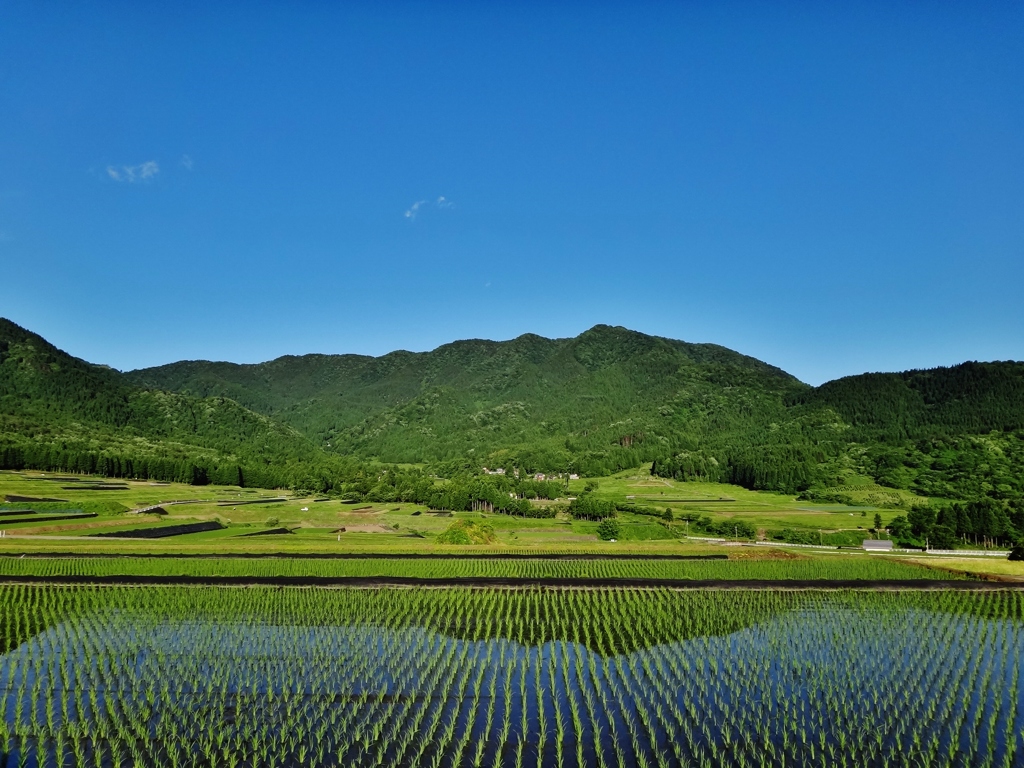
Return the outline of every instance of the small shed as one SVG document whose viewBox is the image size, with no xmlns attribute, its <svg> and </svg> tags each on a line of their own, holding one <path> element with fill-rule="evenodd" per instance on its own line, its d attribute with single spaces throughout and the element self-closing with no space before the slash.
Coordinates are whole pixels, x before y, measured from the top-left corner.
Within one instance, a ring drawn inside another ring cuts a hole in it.
<svg viewBox="0 0 1024 768">
<path fill-rule="evenodd" d="M 892 551 L 893 547 L 893 542 L 890 540 L 883 540 L 872 539 L 868 540 L 864 540 L 862 544 L 864 550 L 869 551 Z"/>
</svg>

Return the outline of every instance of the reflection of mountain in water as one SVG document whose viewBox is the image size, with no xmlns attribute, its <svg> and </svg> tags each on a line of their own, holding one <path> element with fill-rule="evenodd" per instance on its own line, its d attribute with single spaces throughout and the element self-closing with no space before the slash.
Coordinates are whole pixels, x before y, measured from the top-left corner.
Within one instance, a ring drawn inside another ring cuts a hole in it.
<svg viewBox="0 0 1024 768">
<path fill-rule="evenodd" d="M 529 647 L 566 639 L 606 656 L 696 636 L 728 634 L 804 605 L 806 599 L 797 593 L 757 591 L 701 592 L 677 592 L 661 589 L 544 590 L 535 588 L 492 590 L 442 589 L 406 590 L 372 589 L 335 590 L 211 589 L 170 587 L 124 588 L 41 587 L 0 588 L 10 614 L 18 617 L 4 628 L 2 651 L 8 651 L 48 628 L 48 621 L 85 614 L 95 615 L 95 622 L 118 622 L 117 612 L 129 612 L 145 623 L 148 616 L 184 621 L 200 619 L 215 623 L 319 627 L 374 623 L 395 628 L 419 626 L 465 641 L 506 638 Z M 60 610 L 45 610 L 38 596 L 48 594 Z M 404 599 L 414 593 L 414 602 Z"/>
</svg>

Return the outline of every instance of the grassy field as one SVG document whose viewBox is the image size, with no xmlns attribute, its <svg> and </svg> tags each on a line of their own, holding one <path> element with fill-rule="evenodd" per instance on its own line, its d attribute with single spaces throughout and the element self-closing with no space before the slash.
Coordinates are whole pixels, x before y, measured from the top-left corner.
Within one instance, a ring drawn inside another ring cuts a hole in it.
<svg viewBox="0 0 1024 768">
<path fill-rule="evenodd" d="M 923 556 L 902 558 L 906 562 L 914 563 L 938 570 L 966 576 L 978 575 L 1016 581 L 1024 581 L 1024 562 L 1012 562 L 1002 558 L 990 557 L 947 557 Z"/>
<path fill-rule="evenodd" d="M 399 504 L 343 503 L 337 500 L 317 501 L 315 497 L 292 498 L 290 493 L 221 486 L 196 486 L 129 481 L 108 481 L 116 490 L 91 490 L 84 478 L 64 480 L 33 473 L 0 472 L 0 496 L 65 499 L 66 504 L 9 502 L 5 506 L 47 508 L 55 515 L 61 506 L 101 512 L 99 519 L 30 523 L 5 526 L 8 535 L 38 534 L 75 536 L 154 522 L 153 516 L 126 519 L 103 508 L 115 505 L 134 510 L 162 504 L 166 521 L 219 520 L 239 533 L 260 531 L 271 520 L 301 536 L 327 538 L 343 527 L 347 534 L 365 533 L 403 538 L 435 535 L 452 522 L 449 516 L 432 514 L 421 505 Z M 654 478 L 634 470 L 598 480 L 597 495 L 619 502 L 630 502 L 658 509 L 672 508 L 678 530 L 667 531 L 656 517 L 621 514 L 625 541 L 677 539 L 686 529 L 684 517 L 705 515 L 717 520 L 741 520 L 759 528 L 790 528 L 818 532 L 859 532 L 866 538 L 865 530 L 873 525 L 874 508 L 804 503 L 779 494 L 748 491 L 737 486 L 705 483 L 685 483 Z M 526 519 L 500 515 L 485 515 L 504 545 L 520 546 L 595 542 L 595 524 L 584 521 Z M 584 481 L 572 481 L 568 494 L 582 492 Z M 878 510 L 886 523 L 900 510 Z M 480 513 L 455 513 L 455 517 L 481 517 Z"/>
<path fill-rule="evenodd" d="M 743 520 L 759 530 L 784 528 L 849 534 L 854 540 L 871 535 L 862 530 L 873 523 L 858 507 L 804 503 L 780 494 L 755 492 L 729 485 L 676 482 L 654 478 L 634 470 L 598 480 L 597 494 L 615 501 L 674 511 L 671 524 L 650 515 L 621 512 L 618 517 L 621 533 L 616 542 L 601 541 L 596 534 L 597 523 L 566 518 L 530 519 L 476 512 L 434 513 L 420 505 L 351 503 L 313 497 L 293 497 L 291 493 L 224 486 L 194 486 L 0 471 L 0 497 L 6 510 L 34 510 L 8 518 L 32 520 L 5 525 L 0 514 L 0 555 L 52 553 L 111 555 L 180 554 L 186 555 L 423 554 L 562 554 L 675 555 L 727 554 L 732 562 L 779 558 L 780 550 L 773 547 L 731 545 L 688 538 L 687 517 L 707 516 L 716 521 Z M 481 521 L 494 528 L 495 542 L 489 545 L 444 545 L 435 537 L 457 520 Z M 220 530 L 156 538 L 98 537 L 94 534 L 119 534 L 205 522 L 219 522 Z M 978 558 L 963 564 L 962 571 L 1024 578 L 1024 567 L 1001 560 Z M 829 557 L 829 552 L 792 548 L 789 561 Z M 61 519 L 77 510 L 95 514 L 75 519 Z M 568 494 L 581 492 L 584 481 L 572 481 Z M 847 551 L 842 556 L 869 560 L 876 557 Z M 881 510 L 883 521 L 893 518 L 900 510 Z M 787 565 L 794 573 L 811 566 Z M 253 536 L 274 529 L 286 532 Z M 138 513 L 156 505 L 161 509 Z"/>
<path fill-rule="evenodd" d="M 894 501 L 889 496 L 881 497 L 883 491 L 865 478 L 852 478 L 848 495 L 857 500 L 858 506 L 797 501 L 794 497 L 771 492 L 751 491 L 738 486 L 724 484 L 676 481 L 652 476 L 642 470 L 630 470 L 597 480 L 597 494 L 611 500 L 652 506 L 661 511 L 670 507 L 675 517 L 707 515 L 717 520 L 741 520 L 759 528 L 790 528 L 817 532 L 864 531 L 872 526 L 875 513 L 880 514 L 884 525 L 898 515 L 906 515 L 905 506 L 913 502 L 924 503 L 928 500 L 903 491 L 898 494 L 903 500 L 904 507 L 882 507 L 867 503 L 870 496 L 879 501 Z M 570 481 L 569 491 L 574 494 L 582 491 L 588 480 Z"/>
</svg>

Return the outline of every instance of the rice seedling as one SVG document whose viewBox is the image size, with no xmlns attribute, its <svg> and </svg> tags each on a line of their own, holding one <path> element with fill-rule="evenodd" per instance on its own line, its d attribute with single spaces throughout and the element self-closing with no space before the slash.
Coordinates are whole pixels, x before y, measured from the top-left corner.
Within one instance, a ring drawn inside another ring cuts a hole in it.
<svg viewBox="0 0 1024 768">
<path fill-rule="evenodd" d="M 923 579 L 951 580 L 961 578 L 950 573 L 914 564 L 874 557 L 860 556 L 788 560 L 574 560 L 459 558 L 433 560 L 412 560 L 393 558 L 331 560 L 307 558 L 209 558 L 83 557 L 69 558 L 0 556 L 0 577 L 34 576 L 45 577 L 199 577 L 260 578 L 405 577 L 423 579 L 457 578 L 598 579 L 765 580 L 878 580 Z"/>
<path fill-rule="evenodd" d="M 357 590 L 0 585 L 4 654 L 0 656 L 0 747 L 4 766 L 406 766 L 791 766 L 1016 766 L 1024 760 L 1024 694 L 1019 678 L 1024 655 L 1024 594 L 1013 591 L 973 592 L 767 591 L 702 592 L 620 589 L 582 591 L 433 589 Z"/>
</svg>

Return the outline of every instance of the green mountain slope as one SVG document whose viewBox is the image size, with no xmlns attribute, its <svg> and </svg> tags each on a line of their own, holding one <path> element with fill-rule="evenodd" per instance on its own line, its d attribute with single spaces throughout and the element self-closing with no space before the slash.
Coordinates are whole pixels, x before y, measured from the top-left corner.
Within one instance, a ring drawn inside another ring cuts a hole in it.
<svg viewBox="0 0 1024 768">
<path fill-rule="evenodd" d="M 867 476 L 880 485 L 946 498 L 1024 499 L 1024 363 L 968 363 L 950 368 L 847 377 L 813 389 L 775 367 L 716 345 L 692 344 L 599 325 L 572 339 L 548 339 L 529 334 L 507 342 L 459 341 L 426 353 L 395 352 L 378 358 L 350 355 L 286 357 L 256 365 L 190 361 L 123 374 L 73 358 L 15 324 L 0 320 L 0 461 L 5 466 L 44 466 L 132 475 L 235 481 L 240 471 L 251 483 L 402 495 L 375 463 L 428 464 L 436 474 L 479 473 L 483 466 L 599 475 L 653 461 L 653 473 L 684 479 L 732 482 L 749 488 L 801 492 L 809 499 L 837 500 L 851 478 Z M 423 473 L 406 478 L 422 497 L 433 481 Z"/>
<path fill-rule="evenodd" d="M 893 373 L 866 374 L 838 379 L 796 396 L 797 407 L 833 409 L 849 425 L 848 438 L 859 471 L 890 487 L 911 489 L 925 495 L 953 498 L 990 497 L 1005 500 L 1024 500 L 1024 362 L 966 363 L 951 367 Z"/>
<path fill-rule="evenodd" d="M 204 466 L 224 466 L 229 481 L 238 477 L 238 465 L 262 467 L 314 460 L 320 452 L 299 432 L 223 397 L 201 398 L 138 387 L 115 370 L 87 363 L 64 353 L 37 335 L 0 318 L 0 449 L 7 451 L 7 464 L 17 464 L 11 456 L 28 452 L 31 465 L 40 453 L 62 452 L 82 457 L 84 471 L 91 470 L 98 456 L 158 465 L 176 478 L 191 479 L 198 460 Z"/>
<path fill-rule="evenodd" d="M 785 401 L 809 388 L 777 368 L 718 346 L 680 342 L 606 326 L 598 326 L 574 338 L 552 340 L 529 334 L 507 342 L 459 341 L 425 353 L 396 352 L 379 358 L 314 355 L 282 358 L 259 365 L 187 362 L 133 372 L 127 376 L 139 384 L 202 396 L 223 395 L 288 423 L 334 451 L 395 462 L 437 461 L 469 456 L 494 463 L 510 462 L 549 469 L 573 465 L 594 474 L 649 460 L 712 435 L 738 438 L 763 426 L 766 418 L 785 421 Z"/>
<path fill-rule="evenodd" d="M 596 475 L 653 460 L 655 472 L 680 478 L 735 482 L 753 488 L 808 491 L 827 500 L 852 475 L 867 475 L 886 486 L 946 497 L 1009 496 L 1024 491 L 1019 432 L 1024 426 L 1024 365 L 1017 363 L 967 363 L 952 368 L 847 377 L 812 389 L 777 368 L 723 348 L 654 337 L 599 325 L 575 338 L 551 340 L 529 334 L 508 342 L 461 341 L 424 353 L 397 352 L 380 357 L 314 355 L 282 358 L 259 365 L 187 362 L 129 373 L 131 381 L 199 396 L 223 395 L 290 424 L 330 451 L 395 462 L 464 461 L 466 466 L 517 466 L 530 470 L 571 470 Z"/>
<path fill-rule="evenodd" d="M 892 373 L 863 374 L 835 380 L 800 395 L 798 399 L 805 404 L 832 407 L 863 436 L 888 439 L 929 437 L 938 434 L 981 434 L 996 430 L 1024 430 L 1024 362 L 967 363 L 952 367 Z"/>
</svg>

